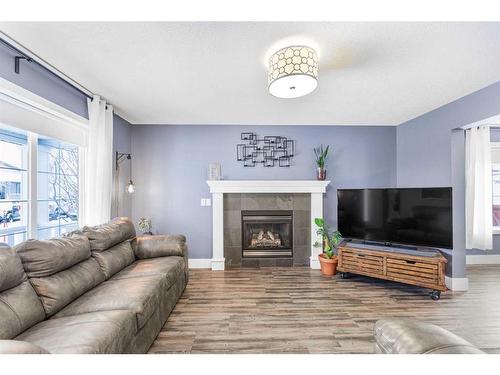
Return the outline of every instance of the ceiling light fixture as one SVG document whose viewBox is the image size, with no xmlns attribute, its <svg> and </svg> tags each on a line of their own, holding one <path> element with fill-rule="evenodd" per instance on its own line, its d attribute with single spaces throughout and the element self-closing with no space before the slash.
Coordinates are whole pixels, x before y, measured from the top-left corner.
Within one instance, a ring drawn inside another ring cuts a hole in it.
<svg viewBox="0 0 500 375">
<path fill-rule="evenodd" d="M 317 86 L 318 70 L 318 55 L 315 49 L 311 47 L 298 45 L 283 48 L 271 55 L 268 61 L 268 88 L 271 95 L 280 98 L 297 98 L 308 94 L 315 90 Z"/>
</svg>

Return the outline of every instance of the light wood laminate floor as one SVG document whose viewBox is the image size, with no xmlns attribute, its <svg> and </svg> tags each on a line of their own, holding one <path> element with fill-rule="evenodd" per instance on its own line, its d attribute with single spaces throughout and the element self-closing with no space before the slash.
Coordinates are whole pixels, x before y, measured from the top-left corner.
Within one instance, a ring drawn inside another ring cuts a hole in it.
<svg viewBox="0 0 500 375">
<path fill-rule="evenodd" d="M 209 270 L 191 270 L 189 283 L 183 295 L 148 353 L 373 353 L 373 338 L 372 331 L 374 323 L 380 318 L 403 317 L 435 323 L 463 337 L 481 348 L 496 352 L 500 346 L 500 266 L 470 266 L 468 270 L 469 292 L 447 292 L 442 294 L 441 300 L 435 302 L 429 298 L 427 290 L 415 287 L 357 276 L 342 280 L 338 275 L 332 279 L 322 277 L 319 271 L 306 268 L 283 268 L 237 269 L 213 272 Z"/>
</svg>

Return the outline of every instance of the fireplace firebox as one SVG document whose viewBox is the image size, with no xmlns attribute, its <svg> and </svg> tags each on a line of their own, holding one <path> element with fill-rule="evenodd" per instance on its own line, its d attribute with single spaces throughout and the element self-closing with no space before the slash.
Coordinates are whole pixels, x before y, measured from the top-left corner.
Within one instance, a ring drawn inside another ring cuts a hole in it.
<svg viewBox="0 0 500 375">
<path fill-rule="evenodd" d="M 266 211 L 261 210 L 257 211 L 242 211 L 242 256 L 245 258 L 280 258 L 293 256 L 293 211 L 280 210 L 276 211 Z"/>
</svg>

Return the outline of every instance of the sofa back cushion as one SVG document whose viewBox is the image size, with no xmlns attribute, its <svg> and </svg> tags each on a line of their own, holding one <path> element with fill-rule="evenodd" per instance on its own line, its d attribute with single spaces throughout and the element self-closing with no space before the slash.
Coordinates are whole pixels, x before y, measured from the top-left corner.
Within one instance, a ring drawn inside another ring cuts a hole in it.
<svg viewBox="0 0 500 375">
<path fill-rule="evenodd" d="M 5 244 L 0 244 L 0 340 L 5 339 L 12 339 L 27 329 L 39 322 L 44 320 L 45 314 L 41 303 L 35 291 L 28 280 L 20 259 L 13 249 Z"/>
<path fill-rule="evenodd" d="M 89 258 L 91 254 L 89 240 L 84 236 L 77 236 L 58 238 L 48 240 L 37 240 L 31 239 L 24 242 L 17 246 L 16 249 L 22 260 L 23 266 L 29 278 L 37 278 L 49 276 L 66 269 Z"/>
<path fill-rule="evenodd" d="M 91 257 L 90 244 L 87 238 L 80 234 L 69 237 L 46 240 L 29 240 L 17 245 L 15 249 L 19 255 L 24 268 L 28 275 L 29 281 L 34 288 L 40 299 L 46 316 L 50 317 L 84 293 L 102 282 L 105 278 L 96 260 Z"/>
<path fill-rule="evenodd" d="M 130 219 L 125 217 L 118 217 L 107 223 L 92 227 L 86 226 L 82 229 L 83 234 L 88 237 L 92 251 L 104 251 L 124 241 L 129 240 L 134 238 L 136 234 L 134 226 Z"/>
<path fill-rule="evenodd" d="M 117 244 L 104 251 L 92 251 L 92 257 L 95 258 L 99 265 L 107 280 L 108 279 L 135 261 L 135 257 L 129 240 Z"/>
<path fill-rule="evenodd" d="M 130 219 L 124 217 L 120 217 L 114 219 L 107 223 L 100 225 L 91 227 L 87 226 L 82 229 L 82 233 L 89 239 L 92 252 L 92 257 L 96 259 L 100 266 L 102 271 L 107 279 L 127 266 L 134 262 L 135 258 L 130 242 L 134 238 L 136 234 L 134 226 Z"/>
</svg>

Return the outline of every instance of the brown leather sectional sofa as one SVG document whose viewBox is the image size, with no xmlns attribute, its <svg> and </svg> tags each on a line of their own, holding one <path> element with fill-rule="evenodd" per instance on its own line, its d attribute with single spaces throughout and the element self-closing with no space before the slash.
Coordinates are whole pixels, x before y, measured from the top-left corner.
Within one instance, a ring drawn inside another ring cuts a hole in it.
<svg viewBox="0 0 500 375">
<path fill-rule="evenodd" d="M 137 237 L 132 222 L 126 218 L 117 218 L 108 223 L 94 227 L 85 227 L 62 238 L 47 240 L 28 240 L 12 249 L 5 245 L 0 245 L 0 353 L 145 353 L 153 342 L 184 290 L 188 280 L 188 261 L 185 237 L 180 235 L 151 236 Z"/>
</svg>

